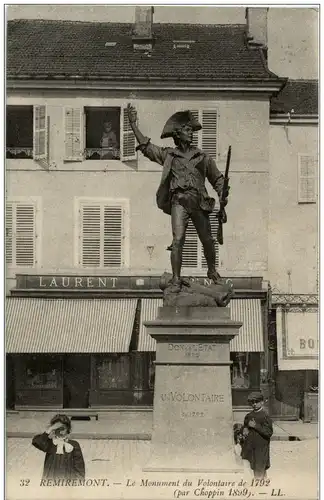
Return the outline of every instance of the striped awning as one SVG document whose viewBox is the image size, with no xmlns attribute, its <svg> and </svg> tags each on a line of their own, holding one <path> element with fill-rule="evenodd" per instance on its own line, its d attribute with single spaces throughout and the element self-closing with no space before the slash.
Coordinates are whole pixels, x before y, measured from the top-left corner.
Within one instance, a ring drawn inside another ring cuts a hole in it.
<svg viewBox="0 0 324 500">
<path fill-rule="evenodd" d="M 30 298 L 8 298 L 6 304 L 6 353 L 104 353 L 115 352 L 128 352 L 134 323 L 137 299 L 118 299 L 114 300 L 98 299 L 52 299 Z"/>
<path fill-rule="evenodd" d="M 156 351 L 156 342 L 148 333 L 146 328 L 143 323 L 149 321 L 156 319 L 158 312 L 158 308 L 163 306 L 163 299 L 142 299 L 141 310 L 141 316 L 139 337 L 138 348 L 137 350 L 141 352 Z"/>
<path fill-rule="evenodd" d="M 231 319 L 233 320 L 242 322 L 243 324 L 237 337 L 230 342 L 230 350 L 233 352 L 264 352 L 263 331 L 261 305 L 261 301 L 258 299 L 233 299 L 230 303 Z"/>
<path fill-rule="evenodd" d="M 262 317 L 261 310 L 261 301 L 258 299 L 235 299 L 230 302 L 231 319 L 242 322 L 243 324 L 237 337 L 230 342 L 230 350 L 233 352 L 263 352 L 264 348 L 263 337 Z M 157 317 L 158 309 L 163 303 L 162 299 L 142 299 L 142 306 L 138 351 L 156 351 L 156 341 L 152 339 L 143 323 L 149 320 L 153 320 Z"/>
</svg>

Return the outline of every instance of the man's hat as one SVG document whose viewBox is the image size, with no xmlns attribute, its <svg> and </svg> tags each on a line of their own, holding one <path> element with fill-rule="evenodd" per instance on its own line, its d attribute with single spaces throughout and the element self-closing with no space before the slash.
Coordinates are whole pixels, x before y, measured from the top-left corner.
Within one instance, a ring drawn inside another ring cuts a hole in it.
<svg viewBox="0 0 324 500">
<path fill-rule="evenodd" d="M 265 400 L 261 392 L 257 391 L 254 392 L 251 392 L 248 396 L 248 402 L 255 401 L 257 402 Z"/>
<path fill-rule="evenodd" d="M 194 132 L 202 129 L 202 126 L 189 110 L 177 112 L 170 117 L 167 121 L 164 127 L 161 135 L 161 139 L 165 138 L 172 137 L 173 133 L 176 129 L 185 125 L 190 124 Z"/>
</svg>

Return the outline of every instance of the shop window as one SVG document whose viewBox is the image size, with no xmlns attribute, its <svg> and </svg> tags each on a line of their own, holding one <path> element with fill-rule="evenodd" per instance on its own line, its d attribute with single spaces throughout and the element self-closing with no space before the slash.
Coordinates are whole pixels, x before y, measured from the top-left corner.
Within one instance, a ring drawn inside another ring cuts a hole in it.
<svg viewBox="0 0 324 500">
<path fill-rule="evenodd" d="M 104 357 L 98 357 L 96 365 L 98 385 L 100 390 L 123 389 L 129 389 L 131 380 L 130 371 L 130 359 L 129 354 L 110 354 Z"/>
<path fill-rule="evenodd" d="M 6 220 L 5 224 L 6 238 L 6 262 L 9 266 L 16 267 L 34 267 L 37 262 L 37 235 L 36 230 L 37 202 L 31 202 L 15 201 L 13 202 L 8 202 L 6 206 Z"/>
<path fill-rule="evenodd" d="M 26 360 L 25 367 L 25 371 L 24 384 L 26 388 L 35 389 L 59 389 L 60 369 L 60 361 L 51 356 L 35 355 Z"/>
<path fill-rule="evenodd" d="M 203 247 L 200 241 L 195 228 L 191 220 L 190 220 L 188 224 L 185 243 L 183 250 L 182 264 L 184 268 L 203 270 L 203 269 L 207 269 L 207 263 L 203 251 Z M 217 210 L 214 210 L 210 215 L 210 221 L 212 233 L 214 240 L 215 247 L 216 253 L 216 266 L 219 267 L 219 245 L 217 239 L 217 233 L 218 223 Z"/>
<path fill-rule="evenodd" d="M 6 158 L 17 159 L 28 159 L 43 160 L 47 159 L 48 147 L 48 122 L 46 105 L 24 106 L 15 106 L 9 105 L 6 111 Z"/>
<path fill-rule="evenodd" d="M 234 352 L 229 356 L 232 362 L 231 369 L 231 384 L 233 389 L 246 389 L 250 388 L 250 354 L 247 352 Z"/>
<path fill-rule="evenodd" d="M 78 265 L 83 268 L 121 268 L 127 266 L 127 254 L 126 250 L 128 242 L 126 231 L 127 213 L 127 205 L 126 201 L 102 200 L 93 199 L 88 201 L 80 201 L 79 206 L 79 210 L 80 224 Z"/>
<path fill-rule="evenodd" d="M 129 123 L 126 109 L 118 107 L 92 107 L 78 108 L 66 107 L 64 112 L 65 122 L 64 126 L 65 130 L 65 161 L 102 160 L 122 160 L 124 161 L 136 159 L 136 152 L 135 148 L 136 144 L 135 137 Z"/>
</svg>

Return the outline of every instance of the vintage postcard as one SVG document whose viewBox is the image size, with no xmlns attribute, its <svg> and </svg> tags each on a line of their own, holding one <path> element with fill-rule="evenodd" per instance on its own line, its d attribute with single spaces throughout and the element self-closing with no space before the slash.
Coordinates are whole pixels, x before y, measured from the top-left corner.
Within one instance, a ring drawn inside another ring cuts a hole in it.
<svg viewBox="0 0 324 500">
<path fill-rule="evenodd" d="M 220 6 L 177 5 L 7 4 L 6 9 L 6 202 L 5 219 L 6 257 L 6 500 L 189 499 L 318 499 L 318 384 L 318 209 L 319 143 L 318 138 L 319 6 L 302 5 Z"/>
</svg>

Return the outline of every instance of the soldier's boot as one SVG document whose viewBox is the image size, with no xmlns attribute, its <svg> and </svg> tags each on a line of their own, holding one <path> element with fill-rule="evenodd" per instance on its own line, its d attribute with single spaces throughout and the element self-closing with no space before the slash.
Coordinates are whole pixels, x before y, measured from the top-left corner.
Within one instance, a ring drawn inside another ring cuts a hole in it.
<svg viewBox="0 0 324 500">
<path fill-rule="evenodd" d="M 222 278 L 216 270 L 217 269 L 212 269 L 207 272 L 207 277 L 213 281 L 216 284 L 220 282 Z"/>
</svg>

